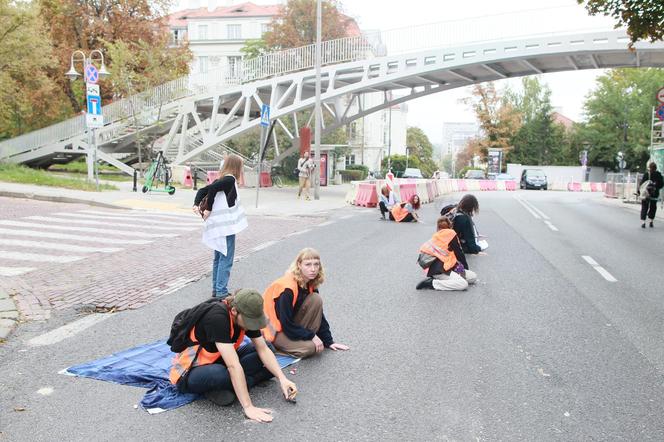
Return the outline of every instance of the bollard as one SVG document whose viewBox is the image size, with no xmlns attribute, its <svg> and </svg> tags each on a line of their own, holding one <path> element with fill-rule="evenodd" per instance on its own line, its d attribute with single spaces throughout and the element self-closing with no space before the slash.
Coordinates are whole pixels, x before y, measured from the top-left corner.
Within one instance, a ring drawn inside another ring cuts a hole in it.
<svg viewBox="0 0 664 442">
<path fill-rule="evenodd" d="M 133 192 L 137 192 L 137 172 L 138 171 L 134 170 L 133 175 Z"/>
<path fill-rule="evenodd" d="M 193 190 L 198 190 L 197 184 L 197 180 L 198 174 L 197 170 L 194 169 L 193 172 Z"/>
</svg>

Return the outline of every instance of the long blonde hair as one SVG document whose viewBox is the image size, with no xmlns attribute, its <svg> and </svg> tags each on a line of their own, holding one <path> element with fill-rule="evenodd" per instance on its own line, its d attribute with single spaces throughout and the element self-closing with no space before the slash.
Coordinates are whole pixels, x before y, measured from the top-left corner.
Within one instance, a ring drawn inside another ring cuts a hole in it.
<svg viewBox="0 0 664 442">
<path fill-rule="evenodd" d="M 325 277 L 324 269 L 321 261 L 319 252 L 312 248 L 303 248 L 298 254 L 295 259 L 291 264 L 288 270 L 288 272 L 292 274 L 300 287 L 306 288 L 306 283 L 303 276 L 300 271 L 299 265 L 303 260 L 310 259 L 315 259 L 319 260 L 320 266 L 318 275 L 314 279 L 308 282 L 313 286 L 314 289 L 323 284 Z"/>
<path fill-rule="evenodd" d="M 232 175 L 237 179 L 235 180 L 240 180 L 243 172 L 243 162 L 242 158 L 237 155 L 233 154 L 229 154 L 225 159 L 222 168 L 220 172 L 220 179 L 227 175 Z"/>
</svg>

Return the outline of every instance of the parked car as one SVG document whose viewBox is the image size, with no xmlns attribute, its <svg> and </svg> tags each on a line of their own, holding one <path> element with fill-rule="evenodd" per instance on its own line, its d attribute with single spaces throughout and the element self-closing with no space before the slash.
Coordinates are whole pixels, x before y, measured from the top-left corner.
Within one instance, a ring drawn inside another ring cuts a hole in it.
<svg viewBox="0 0 664 442">
<path fill-rule="evenodd" d="M 505 173 L 501 173 L 497 175 L 496 174 L 495 180 L 511 181 L 515 181 L 515 179 L 512 175 Z"/>
<path fill-rule="evenodd" d="M 486 179 L 485 173 L 481 170 L 472 169 L 467 171 L 464 177 L 466 179 Z"/>
<path fill-rule="evenodd" d="M 433 179 L 449 179 L 450 177 L 449 173 L 437 170 L 437 171 L 434 172 L 432 176 Z"/>
<path fill-rule="evenodd" d="M 424 178 L 420 169 L 418 168 L 406 168 L 404 172 L 401 177 L 404 178 Z"/>
<path fill-rule="evenodd" d="M 547 178 L 543 170 L 539 169 L 524 169 L 522 172 L 520 182 L 520 189 L 540 189 L 547 190 L 548 185 Z"/>
</svg>

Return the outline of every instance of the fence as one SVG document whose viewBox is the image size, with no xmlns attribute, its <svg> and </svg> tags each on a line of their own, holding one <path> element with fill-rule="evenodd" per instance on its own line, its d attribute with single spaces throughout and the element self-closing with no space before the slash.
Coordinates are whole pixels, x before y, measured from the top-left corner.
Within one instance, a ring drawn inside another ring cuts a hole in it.
<svg viewBox="0 0 664 442">
<path fill-rule="evenodd" d="M 621 199 L 627 203 L 640 203 L 640 200 L 638 196 L 638 186 L 644 174 L 639 173 L 609 173 L 607 176 L 605 192 L 605 197 Z"/>
</svg>

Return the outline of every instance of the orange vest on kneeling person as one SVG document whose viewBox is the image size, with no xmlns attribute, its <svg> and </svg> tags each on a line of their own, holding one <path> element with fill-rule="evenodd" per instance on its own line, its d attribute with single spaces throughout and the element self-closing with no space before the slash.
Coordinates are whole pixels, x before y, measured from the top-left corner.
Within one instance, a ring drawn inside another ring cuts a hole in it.
<svg viewBox="0 0 664 442">
<path fill-rule="evenodd" d="M 265 339 L 270 342 L 274 342 L 277 333 L 282 331 L 282 326 L 277 315 L 275 303 L 277 299 L 286 289 L 290 289 L 293 293 L 293 307 L 295 307 L 299 291 L 298 284 L 294 276 L 288 271 L 284 276 L 273 282 L 265 291 L 263 295 L 263 299 L 264 313 L 268 319 L 268 323 L 267 327 L 261 330 Z M 309 293 L 313 293 L 313 287 L 309 286 Z"/>
<path fill-rule="evenodd" d="M 434 256 L 442 262 L 445 272 L 450 270 L 457 264 L 457 259 L 454 253 L 449 250 L 449 244 L 456 238 L 456 232 L 451 229 L 441 229 L 434 234 L 431 239 L 423 244 L 420 248 L 419 252 Z"/>
<path fill-rule="evenodd" d="M 396 222 L 401 222 L 409 213 L 409 212 L 405 207 L 405 203 L 399 203 L 394 206 L 391 210 L 392 215 Z"/>
<path fill-rule="evenodd" d="M 189 338 L 194 344 L 178 354 L 173 359 L 173 363 L 169 375 L 170 382 L 175 385 L 186 372 L 195 367 L 215 363 L 221 356 L 218 351 L 210 352 L 200 345 L 196 339 L 194 325 L 190 332 Z M 245 331 L 241 328 L 239 334 L 234 344 L 236 350 L 240 347 L 244 339 Z M 231 314 L 230 307 L 226 304 L 228 311 L 230 326 L 230 333 L 231 339 L 234 334 L 234 326 L 233 319 Z"/>
</svg>

